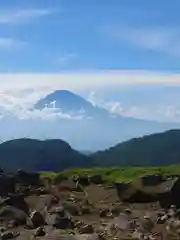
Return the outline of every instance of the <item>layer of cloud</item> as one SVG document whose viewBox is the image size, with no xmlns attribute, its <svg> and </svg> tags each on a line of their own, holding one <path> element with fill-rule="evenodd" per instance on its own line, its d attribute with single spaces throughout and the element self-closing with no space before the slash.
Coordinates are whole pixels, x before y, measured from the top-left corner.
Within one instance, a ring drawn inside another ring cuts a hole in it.
<svg viewBox="0 0 180 240">
<path fill-rule="evenodd" d="M 59 89 L 65 89 L 75 91 L 82 91 L 86 90 L 91 91 L 91 90 L 104 87 L 105 88 L 116 86 L 120 87 L 123 84 L 159 84 L 180 84 L 180 74 L 176 74 L 146 71 L 121 71 L 107 71 L 77 72 L 73 71 L 73 72 L 49 73 L 15 73 L 0 74 L 0 91 L 11 90 L 18 90 L 31 88 L 32 89 L 40 89 L 45 88 L 51 91 Z"/>
<path fill-rule="evenodd" d="M 176 56 L 180 57 L 180 29 L 175 29 L 163 27 L 147 27 L 146 25 L 146 28 L 142 27 L 132 27 L 130 26 L 126 27 L 116 26 L 112 25 L 114 26 L 107 26 L 105 30 L 108 35 L 119 41 L 129 42 L 130 44 L 148 51 L 155 51 L 164 53 L 169 55 Z"/>
<path fill-rule="evenodd" d="M 143 106 L 135 105 L 130 105 L 128 106 L 122 102 L 116 101 L 106 101 L 98 97 L 98 95 L 96 92 L 92 92 L 89 94 L 88 101 L 89 101 L 95 106 L 103 108 L 110 112 L 110 113 L 128 117 L 130 117 L 149 120 L 155 120 L 163 122 L 180 122 L 180 107 L 172 105 L 164 105 L 163 103 L 150 106 L 147 104 L 145 102 Z"/>
<path fill-rule="evenodd" d="M 0 24 L 17 24 L 21 23 L 22 24 L 26 22 L 26 23 L 35 19 L 46 16 L 53 14 L 51 13 L 53 12 L 49 9 L 13 9 L 9 10 L 0 10 Z"/>
</svg>

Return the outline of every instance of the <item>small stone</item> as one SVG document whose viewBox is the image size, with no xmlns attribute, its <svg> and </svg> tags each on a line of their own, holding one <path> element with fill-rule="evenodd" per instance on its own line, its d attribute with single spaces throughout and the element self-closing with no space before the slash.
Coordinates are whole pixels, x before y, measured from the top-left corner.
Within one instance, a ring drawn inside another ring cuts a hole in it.
<svg viewBox="0 0 180 240">
<path fill-rule="evenodd" d="M 45 221 L 41 213 L 37 211 L 34 211 L 31 216 L 30 218 L 32 222 L 34 228 L 35 226 L 35 228 L 45 225 Z"/>
<path fill-rule="evenodd" d="M 91 213 L 91 209 L 88 207 L 82 207 L 81 212 L 82 214 L 87 215 L 85 214 L 90 214 Z"/>
<path fill-rule="evenodd" d="M 4 233 L 1 235 L 1 239 L 4 240 L 12 239 L 17 237 L 21 234 L 20 233 L 6 232 L 8 233 Z"/>
<path fill-rule="evenodd" d="M 40 228 L 37 228 L 35 235 L 35 237 L 45 236 L 46 234 L 45 229 L 42 227 L 38 227 Z"/>
<path fill-rule="evenodd" d="M 94 230 L 92 225 L 88 225 L 88 224 L 84 226 L 82 226 L 79 230 L 79 232 L 82 234 L 90 234 L 94 233 Z"/>
<path fill-rule="evenodd" d="M 180 209 L 178 209 L 175 213 L 175 217 L 180 219 Z"/>
<path fill-rule="evenodd" d="M 100 217 L 104 218 L 107 217 L 109 210 L 110 209 L 104 209 L 100 210 L 100 214 L 99 212 Z"/>
<path fill-rule="evenodd" d="M 114 216 L 118 216 L 121 212 L 121 208 L 119 207 L 113 207 L 111 210 L 112 215 Z"/>
<path fill-rule="evenodd" d="M 131 209 L 127 208 L 126 210 L 125 208 L 125 213 L 129 215 L 130 214 L 132 213 Z"/>
</svg>

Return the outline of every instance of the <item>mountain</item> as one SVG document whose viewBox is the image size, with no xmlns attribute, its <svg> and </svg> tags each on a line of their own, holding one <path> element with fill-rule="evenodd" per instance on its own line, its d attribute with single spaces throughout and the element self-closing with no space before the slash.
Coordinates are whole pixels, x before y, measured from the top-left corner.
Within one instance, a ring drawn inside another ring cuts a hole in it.
<svg viewBox="0 0 180 240">
<path fill-rule="evenodd" d="M 94 163 L 101 166 L 139 166 L 162 165 L 175 164 L 180 163 L 180 130 L 171 130 L 163 133 L 159 133 L 146 136 L 140 138 L 136 138 L 126 141 L 108 149 L 104 151 L 99 151 L 91 155 Z"/>
<path fill-rule="evenodd" d="M 91 166 L 89 158 L 82 154 L 72 149 L 69 144 L 61 140 L 55 140 L 57 139 L 43 141 L 32 139 L 16 139 L 14 140 L 8 141 L 0 144 L 0 167 L 6 170 L 16 170 L 20 168 L 25 170 L 32 171 L 58 171 L 66 169 L 72 167 L 86 167 Z"/>
<path fill-rule="evenodd" d="M 74 148 L 83 150 L 94 151 L 107 148 L 114 145 L 119 142 L 131 139 L 131 138 L 145 135 L 157 132 L 162 132 L 171 129 L 180 128 L 180 124 L 176 123 L 162 123 L 154 121 L 145 120 L 113 114 L 103 108 L 97 107 L 78 95 L 73 93 L 66 90 L 57 90 L 39 101 L 35 105 L 35 109 L 40 109 L 41 111 L 44 107 L 49 106 L 55 105 L 56 111 L 62 112 L 66 114 L 82 114 L 83 118 L 79 121 L 75 121 L 73 117 L 68 120 L 58 119 L 57 121 L 53 121 L 53 123 L 41 123 L 38 130 L 35 135 L 31 136 L 32 132 L 28 135 L 36 138 L 59 138 L 63 139 L 71 144 Z"/>
<path fill-rule="evenodd" d="M 51 93 L 38 101 L 32 109 L 21 109 L 17 108 L 12 112 L 4 114 L 3 111 L 0 115 L 0 141 L 7 141 L 13 138 L 27 138 L 44 140 L 47 139 L 62 139 L 70 144 L 75 149 L 82 151 L 87 151 L 94 152 L 98 150 L 103 150 L 120 142 L 128 140 L 132 138 L 159 132 L 163 132 L 172 129 L 176 129 L 180 128 L 180 123 L 165 123 L 129 117 L 111 113 L 107 110 L 95 106 L 80 96 L 66 90 L 58 90 Z"/>
<path fill-rule="evenodd" d="M 91 103 L 87 101 L 83 98 L 67 90 L 58 90 L 48 95 L 44 98 L 38 101 L 35 105 L 35 109 L 37 109 L 41 110 L 46 107 L 54 107 L 64 113 L 78 114 L 79 113 L 84 114 L 87 116 L 96 116 L 98 115 L 102 117 L 102 116 L 110 114 L 106 110 L 98 107 L 94 107 Z"/>
</svg>

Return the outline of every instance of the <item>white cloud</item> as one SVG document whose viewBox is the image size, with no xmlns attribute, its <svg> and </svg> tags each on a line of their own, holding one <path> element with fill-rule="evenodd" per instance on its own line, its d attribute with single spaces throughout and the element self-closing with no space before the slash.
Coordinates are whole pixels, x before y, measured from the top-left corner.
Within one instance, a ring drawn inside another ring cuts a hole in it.
<svg viewBox="0 0 180 240">
<path fill-rule="evenodd" d="M 119 41 L 129 42 L 131 44 L 148 51 L 156 51 L 164 53 L 169 55 L 176 56 L 180 57 L 180 29 L 175 29 L 163 27 L 145 27 L 147 28 L 139 27 L 131 27 L 129 26 L 125 28 L 124 27 L 112 26 L 108 26 L 106 29 L 106 33 Z"/>
<path fill-rule="evenodd" d="M 18 50 L 20 48 L 25 46 L 26 44 L 27 46 L 27 43 L 23 41 L 12 38 L 2 37 L 0 37 L 0 49 L 3 50 Z"/>
<path fill-rule="evenodd" d="M 37 110 L 33 109 L 32 110 L 24 109 L 18 109 L 20 110 L 16 112 L 15 113 L 13 108 L 12 115 L 13 115 L 19 119 L 21 120 L 25 120 L 29 119 L 36 120 L 40 119 L 43 120 L 52 121 L 60 119 L 73 120 L 82 120 L 85 118 L 84 116 L 79 114 L 73 115 L 68 113 L 64 113 L 59 110 L 58 110 L 54 108 L 45 108 L 41 110 Z"/>
<path fill-rule="evenodd" d="M 53 13 L 52 12 L 50 9 L 12 9 L 10 10 L 0 10 L 0 24 L 15 24 L 19 23 L 24 24 L 22 23 L 27 22 L 36 19 L 40 17 L 47 16 Z"/>
<path fill-rule="evenodd" d="M 103 108 L 107 110 L 111 113 L 113 114 L 124 115 L 124 108 L 123 108 L 121 103 L 117 101 L 105 101 L 102 99 L 100 99 L 96 93 L 96 92 L 92 91 L 94 92 L 90 92 L 88 99 L 89 103 L 90 102 L 95 106 L 97 106 Z"/>
<path fill-rule="evenodd" d="M 129 117 L 144 119 L 155 120 L 163 122 L 180 122 L 180 108 L 172 105 L 164 105 L 162 102 L 161 105 L 157 104 L 150 106 L 145 102 L 144 105 L 128 105 L 128 106 L 122 102 L 116 101 L 106 101 L 102 99 L 99 98 L 97 93 L 93 91 L 89 95 L 88 100 L 95 106 L 97 106 L 105 109 L 111 113 L 114 114 Z"/>
</svg>

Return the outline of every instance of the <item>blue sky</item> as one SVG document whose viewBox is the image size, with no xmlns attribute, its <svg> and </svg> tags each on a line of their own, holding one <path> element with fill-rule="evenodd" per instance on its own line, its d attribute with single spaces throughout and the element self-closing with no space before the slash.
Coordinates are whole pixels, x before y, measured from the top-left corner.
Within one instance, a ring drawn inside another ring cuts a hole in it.
<svg viewBox="0 0 180 240">
<path fill-rule="evenodd" d="M 78 70 L 120 70 L 124 69 L 129 70 L 141 70 L 179 72 L 180 68 L 180 21 L 179 14 L 180 2 L 177 0 L 171 1 L 153 0 L 149 1 L 139 0 L 115 0 L 111 1 L 107 0 L 91 0 L 87 1 L 81 0 L 33 0 L 29 1 L 19 0 L 14 1 L 1 1 L 0 6 L 0 72 L 25 72 L 32 73 L 43 72 L 48 73 L 60 72 L 63 70 L 71 71 Z"/>
</svg>

